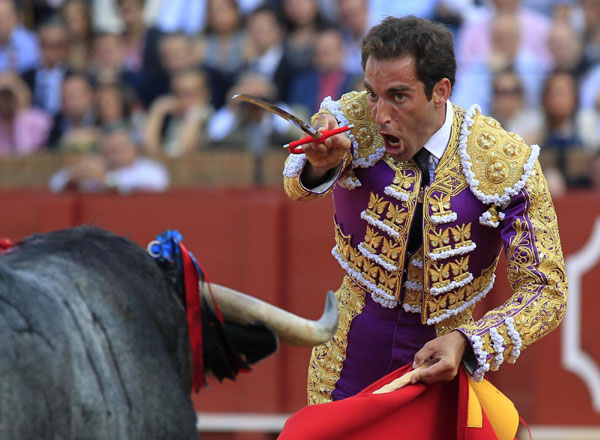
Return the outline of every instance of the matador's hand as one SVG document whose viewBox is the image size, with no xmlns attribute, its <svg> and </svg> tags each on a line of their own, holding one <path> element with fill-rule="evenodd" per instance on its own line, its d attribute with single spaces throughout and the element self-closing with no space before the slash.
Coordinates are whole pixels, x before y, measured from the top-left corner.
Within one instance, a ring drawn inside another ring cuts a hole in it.
<svg viewBox="0 0 600 440">
<path fill-rule="evenodd" d="M 432 383 L 442 381 L 450 381 L 457 375 L 467 344 L 466 338 L 458 331 L 452 331 L 452 332 L 434 339 L 426 343 L 416 354 L 414 359 L 413 368 L 416 368 L 425 363 L 432 363 L 432 365 L 424 369 L 417 372 L 411 376 L 411 383 L 421 382 L 428 383 Z"/>
<path fill-rule="evenodd" d="M 338 166 L 342 161 L 344 156 L 351 146 L 351 142 L 347 135 L 343 134 L 338 134 L 328 138 L 322 143 L 314 143 L 306 144 L 303 149 L 310 164 L 303 177 L 306 184 L 319 184 L 330 170 Z M 314 125 L 320 131 L 338 128 L 338 123 L 334 116 L 330 114 L 320 114 Z"/>
</svg>

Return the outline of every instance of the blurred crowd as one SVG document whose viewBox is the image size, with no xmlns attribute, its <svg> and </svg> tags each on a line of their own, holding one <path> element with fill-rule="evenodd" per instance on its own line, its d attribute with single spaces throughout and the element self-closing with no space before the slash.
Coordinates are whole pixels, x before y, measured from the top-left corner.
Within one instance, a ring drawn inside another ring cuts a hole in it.
<svg viewBox="0 0 600 440">
<path fill-rule="evenodd" d="M 314 0 L 0 0 L 0 156 L 29 155 L 44 151 L 78 154 L 50 180 L 51 190 L 62 191 L 71 188 L 84 191 L 163 190 L 169 185 L 169 176 L 160 160 L 210 149 L 239 149 L 258 155 L 300 137 L 298 130 L 278 117 L 230 97 L 237 93 L 247 93 L 277 104 L 308 120 L 324 97 L 338 98 L 344 92 L 363 88 L 359 43 L 370 27 L 388 15 L 412 14 L 445 23 L 454 33 L 458 70 L 451 101 L 465 109 L 475 103 L 509 130 L 519 133 L 529 144 L 537 144 L 554 159 L 545 166 L 550 184 L 555 195 L 571 187 L 600 187 L 600 0 Z M 575 150 L 589 155 L 589 172 L 574 176 L 568 169 L 569 157 Z"/>
</svg>

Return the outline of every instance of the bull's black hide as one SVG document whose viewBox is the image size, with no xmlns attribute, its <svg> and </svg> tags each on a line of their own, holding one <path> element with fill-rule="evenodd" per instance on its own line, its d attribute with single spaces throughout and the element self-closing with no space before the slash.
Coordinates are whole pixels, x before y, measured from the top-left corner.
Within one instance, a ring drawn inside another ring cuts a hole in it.
<svg viewBox="0 0 600 440">
<path fill-rule="evenodd" d="M 191 381 L 190 357 L 185 310 L 166 276 L 147 253 L 128 240 L 96 228 L 83 227 L 47 234 L 34 235 L 0 258 L 0 439 L 197 439 L 196 416 L 189 397 Z"/>
</svg>

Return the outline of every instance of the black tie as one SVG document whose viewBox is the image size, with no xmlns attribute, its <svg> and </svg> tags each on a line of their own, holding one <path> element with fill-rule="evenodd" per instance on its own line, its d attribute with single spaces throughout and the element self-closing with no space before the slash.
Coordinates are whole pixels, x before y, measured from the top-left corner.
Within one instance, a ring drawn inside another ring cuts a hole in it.
<svg viewBox="0 0 600 440">
<path fill-rule="evenodd" d="M 419 202 L 416 207 L 414 217 L 411 225 L 409 238 L 407 246 L 408 253 L 414 253 L 422 243 L 422 232 L 423 210 L 423 206 L 422 202 Z M 428 186 L 430 179 L 428 164 L 428 160 L 430 153 L 427 149 L 423 148 L 415 154 L 414 159 L 421 171 L 422 178 L 421 183 L 421 187 Z"/>
</svg>

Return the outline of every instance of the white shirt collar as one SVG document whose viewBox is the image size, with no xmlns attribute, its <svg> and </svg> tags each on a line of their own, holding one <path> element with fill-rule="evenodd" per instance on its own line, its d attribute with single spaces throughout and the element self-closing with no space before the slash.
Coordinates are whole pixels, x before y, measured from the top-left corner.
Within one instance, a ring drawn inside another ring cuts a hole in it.
<svg viewBox="0 0 600 440">
<path fill-rule="evenodd" d="M 439 161 L 443 155 L 449 143 L 454 114 L 453 106 L 449 100 L 446 103 L 446 114 L 444 123 L 440 129 L 431 136 L 424 146 L 435 158 Z"/>
</svg>

